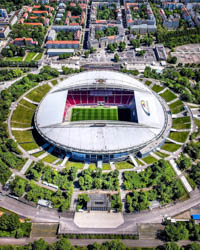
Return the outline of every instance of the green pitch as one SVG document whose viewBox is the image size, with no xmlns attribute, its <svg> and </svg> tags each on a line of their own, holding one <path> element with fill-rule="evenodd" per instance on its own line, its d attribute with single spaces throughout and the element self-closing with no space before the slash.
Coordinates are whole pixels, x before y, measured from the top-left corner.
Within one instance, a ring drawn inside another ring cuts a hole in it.
<svg viewBox="0 0 200 250">
<path fill-rule="evenodd" d="M 75 121 L 90 120 L 118 120 L 118 111 L 117 107 L 104 107 L 100 106 L 102 107 L 86 107 L 88 108 L 80 107 L 76 107 L 72 108 L 71 119 L 71 121 Z"/>
</svg>

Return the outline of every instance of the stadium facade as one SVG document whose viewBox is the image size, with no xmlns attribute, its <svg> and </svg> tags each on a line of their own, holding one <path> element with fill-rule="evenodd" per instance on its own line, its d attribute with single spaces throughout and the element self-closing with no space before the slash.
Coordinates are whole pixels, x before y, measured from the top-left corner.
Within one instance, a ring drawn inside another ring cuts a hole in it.
<svg viewBox="0 0 200 250">
<path fill-rule="evenodd" d="M 51 144 L 72 157 L 77 160 L 96 162 L 101 161 L 105 162 L 122 160 L 126 158 L 131 154 L 144 156 L 162 145 L 167 137 L 171 127 L 171 113 L 165 101 L 148 87 L 128 74 L 112 71 L 101 70 L 99 71 L 90 71 L 84 72 L 70 76 L 53 88 L 44 98 L 39 105 L 35 115 L 35 125 L 40 135 Z"/>
</svg>

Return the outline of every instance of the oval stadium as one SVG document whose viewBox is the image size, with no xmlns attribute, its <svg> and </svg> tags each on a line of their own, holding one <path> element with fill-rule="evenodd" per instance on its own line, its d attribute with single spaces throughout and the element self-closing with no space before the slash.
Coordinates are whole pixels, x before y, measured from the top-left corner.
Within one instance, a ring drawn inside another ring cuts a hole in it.
<svg viewBox="0 0 200 250">
<path fill-rule="evenodd" d="M 40 135 L 51 144 L 64 151 L 74 159 L 84 161 L 96 162 L 101 161 L 106 162 L 123 160 L 131 155 L 136 155 L 144 156 L 157 149 L 163 144 L 169 133 L 171 126 L 171 113 L 165 101 L 148 87 L 138 80 L 126 74 L 113 71 L 89 71 L 73 75 L 64 80 L 52 89 L 44 98 L 39 105 L 35 115 L 35 125 Z"/>
</svg>

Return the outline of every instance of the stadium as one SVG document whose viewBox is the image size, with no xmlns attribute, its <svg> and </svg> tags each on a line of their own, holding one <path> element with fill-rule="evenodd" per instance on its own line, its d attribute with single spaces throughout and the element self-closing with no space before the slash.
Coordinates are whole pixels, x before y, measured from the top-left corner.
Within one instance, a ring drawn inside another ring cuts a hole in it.
<svg viewBox="0 0 200 250">
<path fill-rule="evenodd" d="M 132 155 L 137 155 L 144 156 L 162 145 L 167 137 L 171 127 L 171 113 L 167 105 L 162 98 L 155 93 L 148 87 L 128 74 L 112 71 L 100 70 L 98 71 L 90 71 L 84 72 L 70 76 L 61 82 L 56 86 L 43 98 L 36 111 L 34 120 L 36 128 L 41 136 L 52 145 L 69 155 L 75 160 L 96 162 L 101 161 L 106 162 L 123 160 Z"/>
</svg>

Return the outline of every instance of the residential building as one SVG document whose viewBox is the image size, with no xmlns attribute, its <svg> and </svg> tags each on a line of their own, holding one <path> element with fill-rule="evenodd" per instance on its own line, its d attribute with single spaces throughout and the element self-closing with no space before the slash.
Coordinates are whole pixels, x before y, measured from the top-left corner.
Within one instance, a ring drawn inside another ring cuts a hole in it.
<svg viewBox="0 0 200 250">
<path fill-rule="evenodd" d="M 7 37 L 10 32 L 10 30 L 9 26 L 2 26 L 4 27 L 0 27 L 0 38 L 7 38 Z"/>
<path fill-rule="evenodd" d="M 64 48 L 69 49 L 67 48 L 72 49 L 79 49 L 80 47 L 80 41 L 47 41 L 46 45 L 47 49 L 58 49 L 62 48 L 60 49 L 66 49 Z"/>
<path fill-rule="evenodd" d="M 34 46 L 38 45 L 38 42 L 37 41 L 33 41 L 33 39 L 31 38 L 15 38 L 11 43 L 15 44 L 13 45 L 22 46 Z"/>
</svg>

